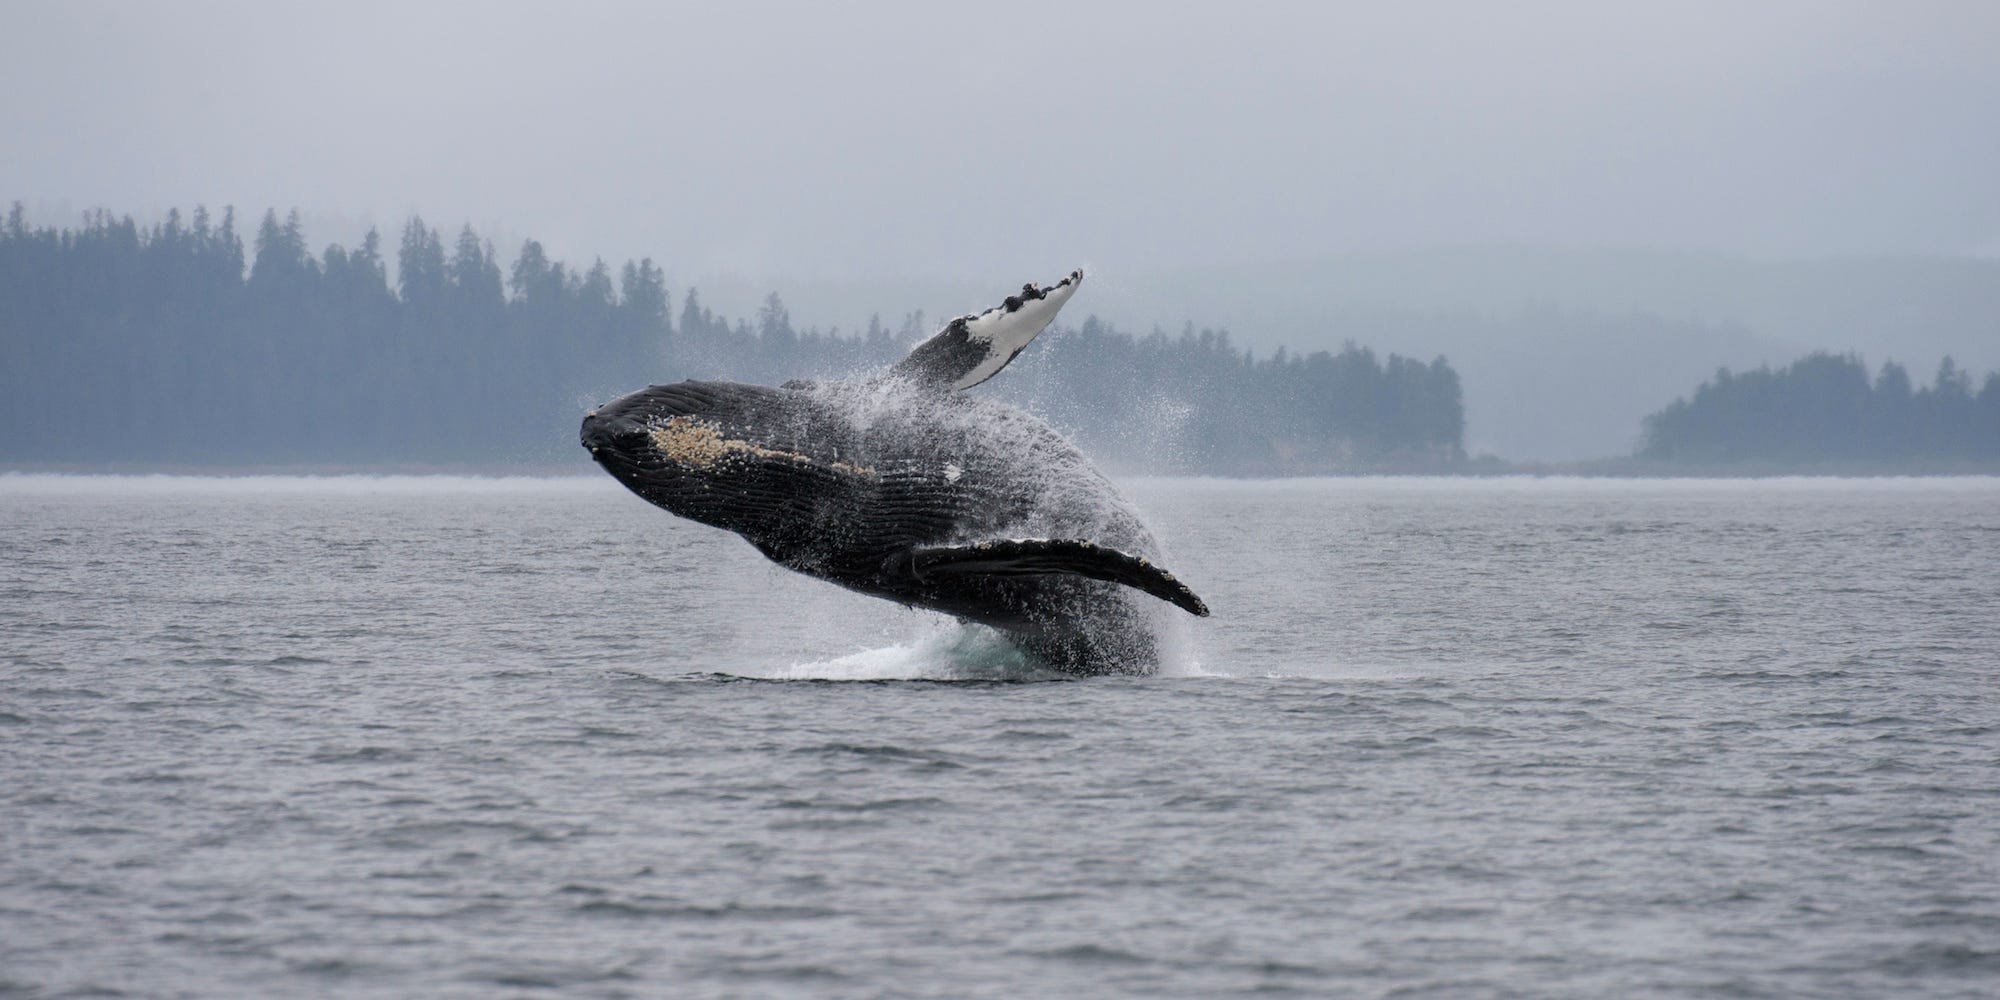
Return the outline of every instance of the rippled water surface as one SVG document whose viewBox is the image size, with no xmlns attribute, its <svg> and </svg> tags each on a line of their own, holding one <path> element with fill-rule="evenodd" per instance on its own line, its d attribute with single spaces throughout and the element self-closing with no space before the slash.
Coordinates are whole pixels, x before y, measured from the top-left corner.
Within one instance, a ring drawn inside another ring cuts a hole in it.
<svg viewBox="0 0 2000 1000">
<path fill-rule="evenodd" d="M 1216 996 L 1242 993 L 1459 996 L 1992 996 L 2000 986 L 2000 480 L 1685 482 L 1392 480 L 1132 483 L 1183 576 L 1216 611 L 1188 627 L 1173 677 L 1049 680 L 983 634 L 784 573 L 734 537 L 669 518 L 603 480 L 0 479 L 0 994 L 30 996 Z"/>
</svg>

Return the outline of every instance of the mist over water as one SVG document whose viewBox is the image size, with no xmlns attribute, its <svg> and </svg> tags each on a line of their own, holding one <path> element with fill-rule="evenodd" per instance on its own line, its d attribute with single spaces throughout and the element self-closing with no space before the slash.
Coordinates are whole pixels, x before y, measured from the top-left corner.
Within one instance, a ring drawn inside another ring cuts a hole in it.
<svg viewBox="0 0 2000 1000">
<path fill-rule="evenodd" d="M 784 573 L 734 537 L 664 516 L 605 480 L 5 478 L 0 492 L 0 992 L 11 994 L 474 996 L 809 995 L 813 996 L 1306 995 L 1979 996 L 2000 969 L 2000 826 L 1992 735 L 2000 725 L 2000 480 L 1143 480 L 1128 484 L 1176 570 L 1213 606 L 1172 677 L 1055 680 L 986 634 Z"/>
</svg>

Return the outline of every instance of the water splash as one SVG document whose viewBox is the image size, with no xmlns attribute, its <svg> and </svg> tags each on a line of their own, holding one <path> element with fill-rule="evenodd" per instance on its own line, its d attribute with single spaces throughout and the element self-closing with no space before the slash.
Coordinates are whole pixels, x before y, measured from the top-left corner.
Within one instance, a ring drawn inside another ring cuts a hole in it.
<svg viewBox="0 0 2000 1000">
<path fill-rule="evenodd" d="M 1190 622 L 1178 609 L 1163 605 L 1147 609 L 1152 618 L 1152 628 L 1157 642 L 1158 660 L 1157 676 L 1179 678 L 1226 676 L 1205 668 Z"/>
</svg>

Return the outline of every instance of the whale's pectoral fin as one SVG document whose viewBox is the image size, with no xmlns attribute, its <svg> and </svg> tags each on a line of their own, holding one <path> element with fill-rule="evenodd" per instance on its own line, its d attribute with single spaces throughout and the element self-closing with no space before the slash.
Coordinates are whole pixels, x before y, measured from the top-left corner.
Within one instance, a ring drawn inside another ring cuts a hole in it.
<svg viewBox="0 0 2000 1000">
<path fill-rule="evenodd" d="M 998 540 L 964 545 L 911 548 L 890 558 L 892 566 L 919 579 L 958 574 L 1018 575 L 1071 574 L 1132 587 L 1169 602 L 1197 616 L 1208 616 L 1208 607 L 1193 591 L 1170 573 L 1144 559 L 1084 540 L 1056 539 L 1031 539 L 1023 540 Z"/>
<path fill-rule="evenodd" d="M 921 343 L 891 369 L 893 373 L 935 388 L 957 390 L 979 384 L 1000 371 L 1048 325 L 1080 285 L 1084 273 L 1079 269 L 1053 285 L 1040 287 L 1029 284 L 997 306 L 976 315 L 961 316 L 949 321 L 936 335 Z"/>
</svg>

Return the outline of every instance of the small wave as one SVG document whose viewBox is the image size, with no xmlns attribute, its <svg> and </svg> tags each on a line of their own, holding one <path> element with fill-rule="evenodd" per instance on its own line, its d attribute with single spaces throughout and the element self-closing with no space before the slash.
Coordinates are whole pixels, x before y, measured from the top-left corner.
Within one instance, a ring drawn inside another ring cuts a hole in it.
<svg viewBox="0 0 2000 1000">
<path fill-rule="evenodd" d="M 1035 957 L 1093 965 L 1145 965 L 1154 964 L 1154 960 L 1132 952 L 1091 943 L 1085 943 L 1065 947 L 1028 953 Z"/>
<path fill-rule="evenodd" d="M 654 900 L 593 900 L 574 907 L 576 913 L 590 915 L 652 919 L 773 921 L 815 920 L 839 915 L 837 911 L 819 907 L 788 905 L 764 905 L 729 903 L 718 905 L 698 905 L 662 902 Z"/>
<path fill-rule="evenodd" d="M 884 811 L 923 810 L 949 807 L 949 803 L 941 799 L 927 796 L 882 799 L 857 802 L 842 801 L 823 798 L 806 800 L 802 799 L 788 799 L 777 802 L 769 808 L 799 810 L 820 810 L 843 813 L 854 813 Z"/>
<path fill-rule="evenodd" d="M 1070 902 L 1089 898 L 1086 893 L 1075 891 L 1050 891 L 1017 895 L 1005 895 L 988 897 L 985 902 L 993 904 L 1041 904 Z"/>
<path fill-rule="evenodd" d="M 881 829 L 888 825 L 884 820 L 878 819 L 846 818 L 810 818 L 806 819 L 779 821 L 766 824 L 766 829 L 773 832 L 791 832 L 795 831 L 816 832 L 840 832 L 867 829 Z"/>
<path fill-rule="evenodd" d="M 906 764 L 918 770 L 957 770 L 965 767 L 955 755 L 935 750 L 908 748 L 889 745 L 868 745 L 841 743 L 832 743 L 823 745 L 792 748 L 789 752 L 794 754 L 818 756 L 836 759 L 859 758 L 864 760 Z"/>
<path fill-rule="evenodd" d="M 814 964 L 792 965 L 767 965 L 751 963 L 746 964 L 722 966 L 715 969 L 718 973 L 732 978 L 773 980 L 780 982 L 845 982 L 851 977 L 834 967 Z"/>
<path fill-rule="evenodd" d="M 1924 942 L 1885 959 L 1879 965 L 1886 970 L 1903 975 L 1916 976 L 1976 974 L 1985 977 L 2000 971 L 2000 951 L 1989 950 L 1954 942 Z"/>
<path fill-rule="evenodd" d="M 986 737 L 987 742 L 1029 743 L 1062 742 L 1075 739 L 1072 735 L 1066 732 L 1016 729 L 1008 729 Z"/>
<path fill-rule="evenodd" d="M 308 976 L 338 979 L 347 978 L 379 970 L 380 967 L 336 957 L 320 957 L 309 959 L 294 960 L 287 963 L 288 969 L 295 973 Z"/>
<path fill-rule="evenodd" d="M 311 754 L 307 759 L 313 763 L 323 764 L 332 763 L 374 763 L 381 762 L 400 763 L 412 761 L 414 757 L 408 751 L 390 747 L 372 746 L 363 746 L 356 748 L 325 749 Z"/>
</svg>

